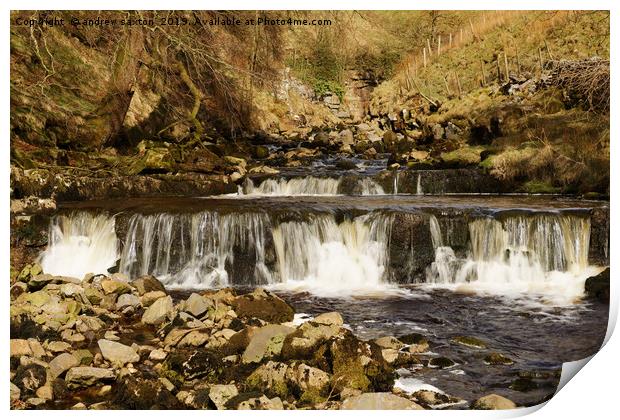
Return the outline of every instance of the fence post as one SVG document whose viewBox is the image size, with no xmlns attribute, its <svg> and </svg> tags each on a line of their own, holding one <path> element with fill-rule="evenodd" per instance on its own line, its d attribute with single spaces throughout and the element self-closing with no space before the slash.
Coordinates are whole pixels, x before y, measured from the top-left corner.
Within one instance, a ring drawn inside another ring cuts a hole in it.
<svg viewBox="0 0 620 420">
<path fill-rule="evenodd" d="M 426 48 L 423 48 L 423 63 L 425 69 L 427 66 L 427 65 Z"/>
<path fill-rule="evenodd" d="M 482 58 L 480 59 L 481 75 L 481 80 L 482 86 L 483 88 L 486 84 L 486 81 L 484 69 L 484 64 Z"/>
<path fill-rule="evenodd" d="M 440 56 L 441 52 L 441 35 L 439 35 L 438 38 L 437 51 L 437 55 Z"/>
</svg>

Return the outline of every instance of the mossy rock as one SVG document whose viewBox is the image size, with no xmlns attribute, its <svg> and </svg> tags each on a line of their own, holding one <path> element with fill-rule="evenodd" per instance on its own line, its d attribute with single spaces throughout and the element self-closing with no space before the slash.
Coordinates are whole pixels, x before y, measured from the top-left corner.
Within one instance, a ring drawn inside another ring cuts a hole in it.
<svg viewBox="0 0 620 420">
<path fill-rule="evenodd" d="M 556 194 L 561 192 L 562 190 L 561 188 L 552 186 L 549 182 L 539 181 L 532 180 L 525 183 L 523 186 L 524 191 L 531 194 Z"/>
<path fill-rule="evenodd" d="M 455 365 L 455 362 L 450 359 L 446 357 L 436 357 L 438 358 L 433 358 L 429 360 L 429 367 L 436 367 L 441 369 L 445 369 L 451 367 Z"/>
<path fill-rule="evenodd" d="M 451 339 L 452 343 L 458 344 L 473 348 L 481 349 L 487 347 L 487 343 L 482 340 L 474 337 L 468 336 L 458 336 Z"/>
<path fill-rule="evenodd" d="M 509 387 L 511 389 L 520 392 L 528 392 L 537 389 L 538 385 L 532 380 L 528 378 L 519 378 L 514 380 Z"/>
<path fill-rule="evenodd" d="M 484 359 L 484 362 L 490 365 L 506 365 L 506 366 L 515 364 L 513 360 L 499 353 L 489 353 Z"/>
</svg>

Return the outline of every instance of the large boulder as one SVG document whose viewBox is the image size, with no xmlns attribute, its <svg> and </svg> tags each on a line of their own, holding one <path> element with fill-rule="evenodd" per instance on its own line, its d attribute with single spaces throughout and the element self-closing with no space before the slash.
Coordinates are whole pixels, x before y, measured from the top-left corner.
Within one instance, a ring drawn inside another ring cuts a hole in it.
<svg viewBox="0 0 620 420">
<path fill-rule="evenodd" d="M 491 394 L 480 398 L 473 403 L 472 406 L 473 409 L 484 410 L 492 410 L 509 409 L 513 409 L 517 407 L 514 402 L 506 398 L 496 394 Z"/>
<path fill-rule="evenodd" d="M 319 324 L 312 321 L 303 324 L 294 332 L 286 337 L 282 349 L 282 357 L 286 359 L 307 359 L 312 357 L 318 347 L 330 339 L 336 337 L 343 337 L 348 331 L 337 325 L 331 325 Z"/>
<path fill-rule="evenodd" d="M 165 296 L 157 300 L 150 306 L 146 309 L 142 317 L 142 322 L 145 324 L 156 325 L 160 325 L 165 321 L 173 318 L 174 308 L 171 296 Z"/>
<path fill-rule="evenodd" d="M 271 292 L 258 288 L 254 292 L 236 297 L 231 303 L 237 315 L 241 318 L 257 318 L 270 323 L 281 323 L 293 321 L 295 310 L 283 300 Z"/>
<path fill-rule="evenodd" d="M 139 361 L 140 357 L 133 348 L 117 342 L 104 339 L 99 339 L 98 344 L 103 358 L 111 362 L 113 365 L 122 366 L 128 363 L 134 363 Z"/>
<path fill-rule="evenodd" d="M 337 338 L 331 341 L 328 352 L 331 356 L 332 374 L 332 384 L 333 388 L 340 391 L 346 387 L 363 391 L 390 391 L 394 382 L 394 371 L 384 360 L 381 354 L 381 348 L 377 346 L 373 347 L 367 343 L 360 341 L 350 333 L 341 338 Z"/>
<path fill-rule="evenodd" d="M 255 331 L 247 347 L 242 355 L 242 363 L 257 363 L 263 360 L 280 354 L 286 336 L 294 331 L 294 328 L 282 325 L 271 324 L 260 328 Z"/>
<path fill-rule="evenodd" d="M 341 409 L 348 410 L 420 410 L 424 408 L 409 400 L 391 393 L 382 392 L 380 393 L 364 393 L 360 395 L 347 398 L 343 403 Z"/>
<path fill-rule="evenodd" d="M 588 298 L 595 299 L 605 303 L 609 303 L 610 295 L 610 270 L 611 269 L 607 268 L 596 276 L 590 277 L 586 280 L 585 285 L 585 293 Z"/>
</svg>

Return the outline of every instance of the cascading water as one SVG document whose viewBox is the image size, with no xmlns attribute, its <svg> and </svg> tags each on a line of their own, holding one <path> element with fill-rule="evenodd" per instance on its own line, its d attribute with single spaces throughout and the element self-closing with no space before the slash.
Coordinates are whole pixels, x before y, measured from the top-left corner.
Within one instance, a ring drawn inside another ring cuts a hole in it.
<svg viewBox="0 0 620 420">
<path fill-rule="evenodd" d="M 418 173 L 417 177 L 416 190 L 416 194 L 419 195 L 423 195 L 424 193 L 422 188 L 421 179 L 421 173 Z"/>
<path fill-rule="evenodd" d="M 121 257 L 120 270 L 133 278 L 140 275 L 151 274 L 159 278 L 169 286 L 175 288 L 206 288 L 230 285 L 229 272 L 233 267 L 238 269 L 253 266 L 252 272 L 243 272 L 243 276 L 249 276 L 244 280 L 251 284 L 267 284 L 272 282 L 271 275 L 265 264 L 265 246 L 266 230 L 269 226 L 269 221 L 266 215 L 261 213 L 246 213 L 220 214 L 216 212 L 202 212 L 193 214 L 177 214 L 135 215 L 131 217 L 123 251 Z M 235 256 L 242 256 L 245 261 L 235 261 Z M 244 278 L 237 282 L 243 284 Z"/>
<path fill-rule="evenodd" d="M 435 249 L 435 261 L 427 272 L 427 282 L 446 286 L 451 284 L 462 289 L 505 295 L 533 294 L 541 295 L 557 304 L 570 303 L 582 295 L 585 279 L 597 273 L 599 269 L 588 265 L 588 257 L 590 230 L 590 218 L 572 215 L 542 214 L 536 215 L 510 216 L 502 221 L 489 218 L 477 219 L 469 223 L 470 251 L 467 259 L 458 259 L 450 247 L 443 244 L 437 219 L 431 218 L 431 232 Z"/>
<path fill-rule="evenodd" d="M 244 187 L 243 195 L 254 196 L 276 196 L 299 195 L 337 195 L 341 180 L 340 178 L 322 178 L 307 176 L 309 177 L 285 179 L 266 179 L 257 186 L 248 178 Z"/>
<path fill-rule="evenodd" d="M 88 273 L 107 273 L 109 268 L 115 266 L 117 259 L 117 239 L 115 231 L 115 219 L 105 214 L 94 215 L 88 212 L 78 212 L 66 215 L 60 215 L 53 218 L 50 224 L 49 235 L 49 247 L 40 255 L 40 264 L 45 273 L 56 275 L 63 275 L 81 279 Z"/>
<path fill-rule="evenodd" d="M 311 195 L 321 196 L 324 195 L 338 195 L 341 191 L 342 178 L 322 178 L 311 176 L 306 177 L 283 179 L 266 179 L 256 186 L 252 180 L 248 178 L 245 182 L 244 186 L 239 190 L 239 195 L 250 196 L 288 196 Z M 385 193 L 382 187 L 369 178 L 364 177 L 357 181 L 357 186 L 358 194 L 363 195 L 383 195 Z"/>
<path fill-rule="evenodd" d="M 200 289 L 236 285 L 263 285 L 294 290 L 304 289 L 318 295 L 331 296 L 373 293 L 395 288 L 389 281 L 402 282 L 390 252 L 402 253 L 408 250 L 391 249 L 393 229 L 411 229 L 413 235 L 419 225 L 395 224 L 393 214 L 375 211 L 339 222 L 331 213 L 281 213 L 270 215 L 262 211 L 236 212 L 201 211 L 192 213 L 133 214 L 124 224 L 126 232 L 119 250 L 115 230 L 115 218 L 104 213 L 76 212 L 55 217 L 50 225 L 50 244 L 40 258 L 45 273 L 82 278 L 87 272 L 104 273 L 120 259 L 119 270 L 132 278 L 151 273 L 172 288 Z M 557 303 L 570 303 L 582 294 L 585 279 L 600 269 L 588 265 L 590 218 L 578 215 L 544 213 L 473 219 L 468 224 L 468 232 L 457 227 L 467 219 L 443 218 L 444 233 L 437 217 L 429 216 L 431 244 L 412 240 L 408 258 L 418 258 L 430 245 L 434 251 L 434 260 L 426 269 L 426 283 L 476 292 L 510 295 L 531 295 L 542 296 Z M 451 246 L 458 239 L 461 250 L 468 246 L 467 256 L 457 255 Z"/>
<path fill-rule="evenodd" d="M 391 223 L 390 216 L 378 214 L 369 214 L 337 224 L 332 215 L 313 216 L 311 222 L 287 222 L 279 225 L 272 231 L 279 267 L 279 272 L 283 282 L 278 286 L 290 289 L 305 289 L 322 296 L 376 292 L 385 290 L 384 275 L 387 269 L 388 253 L 388 239 Z"/>
</svg>

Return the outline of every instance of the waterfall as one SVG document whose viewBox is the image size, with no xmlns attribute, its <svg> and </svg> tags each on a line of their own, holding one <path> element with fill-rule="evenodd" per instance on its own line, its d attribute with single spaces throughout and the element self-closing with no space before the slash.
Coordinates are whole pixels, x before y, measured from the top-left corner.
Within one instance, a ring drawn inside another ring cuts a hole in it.
<svg viewBox="0 0 620 420">
<path fill-rule="evenodd" d="M 590 219 L 586 217 L 554 214 L 511 216 L 501 221 L 490 218 L 477 219 L 469 222 L 470 250 L 468 257 L 464 259 L 457 258 L 451 248 L 433 240 L 435 248 L 435 260 L 427 272 L 427 281 L 431 283 L 461 285 L 463 289 L 508 295 L 527 293 L 545 296 L 557 303 L 568 303 L 581 296 L 585 279 L 596 272 L 596 268 L 588 266 L 588 257 L 590 230 Z M 431 225 L 431 234 L 433 238 L 442 233 L 432 232 L 439 229 L 436 219 Z"/>
<path fill-rule="evenodd" d="M 290 222 L 282 223 L 274 229 L 273 236 L 282 282 L 279 287 L 291 289 L 304 289 L 316 294 L 327 296 L 374 292 L 384 290 L 386 285 L 382 282 L 387 268 L 388 254 L 388 237 L 391 225 L 391 217 L 378 214 L 370 214 L 337 224 L 332 215 L 321 215 L 313 216 L 310 222 Z"/>
<path fill-rule="evenodd" d="M 229 271 L 233 268 L 251 270 L 242 274 L 252 278 L 240 280 L 252 284 L 266 284 L 272 281 L 270 273 L 265 264 L 265 239 L 269 221 L 266 215 L 261 213 L 242 213 L 220 214 L 216 212 L 205 211 L 193 214 L 179 214 L 133 215 L 130 220 L 120 264 L 120 270 L 133 278 L 140 275 L 151 274 L 159 278 L 168 286 L 175 288 L 205 288 L 226 286 L 230 284 Z"/>
<path fill-rule="evenodd" d="M 360 186 L 361 191 L 361 195 L 367 196 L 368 195 L 384 195 L 385 193 L 383 188 L 372 180 L 368 178 L 362 178 L 358 183 Z"/>
<path fill-rule="evenodd" d="M 58 215 L 51 220 L 49 231 L 49 243 L 47 249 L 40 255 L 39 260 L 43 271 L 48 274 L 69 276 L 81 279 L 88 273 L 107 273 L 109 268 L 115 266 L 117 259 L 117 241 L 114 218 L 104 214 L 94 215 L 88 212 L 77 212 L 66 215 Z"/>
<path fill-rule="evenodd" d="M 252 196 L 294 196 L 307 195 L 305 196 L 338 195 L 341 191 L 343 178 L 322 178 L 311 176 L 286 179 L 265 179 L 257 187 L 251 179 L 246 179 L 244 186 L 239 189 L 239 195 Z M 354 189 L 356 194 L 365 195 L 381 195 L 385 194 L 383 188 L 371 179 L 366 177 L 357 180 L 357 184 Z"/>
<path fill-rule="evenodd" d="M 421 173 L 418 172 L 417 176 L 416 191 L 416 195 L 422 195 L 424 194 L 421 183 Z"/>
<path fill-rule="evenodd" d="M 398 170 L 395 170 L 394 173 L 393 189 L 393 193 L 394 195 L 398 195 L 399 174 Z"/>
<path fill-rule="evenodd" d="M 191 213 L 166 213 L 121 215 L 95 214 L 85 211 L 57 215 L 51 222 L 48 248 L 39 256 L 44 273 L 82 278 L 86 273 L 106 273 L 120 259 L 118 270 L 132 278 L 147 274 L 155 275 L 169 288 L 199 289 L 230 286 L 259 285 L 292 290 L 305 290 L 318 295 L 331 296 L 384 292 L 395 288 L 388 282 L 395 272 L 390 263 L 390 252 L 403 253 L 393 242 L 394 215 L 376 211 L 339 221 L 332 213 L 281 213 L 270 215 L 264 212 L 220 212 L 211 210 Z M 570 303 L 581 295 L 586 277 L 597 273 L 598 268 L 589 266 L 590 219 L 579 215 L 542 213 L 479 218 L 467 222 L 468 231 L 456 227 L 463 219 L 429 217 L 430 239 L 428 245 L 434 249 L 434 261 L 426 267 L 426 283 L 477 293 L 542 296 L 556 302 Z M 425 242 L 412 242 L 410 258 L 424 254 Z M 119 244 L 116 235 L 116 223 L 126 231 Z M 399 224 L 399 229 L 417 229 L 413 223 L 411 228 Z M 459 256 L 452 248 L 459 244 Z M 404 279 L 394 278 L 396 284 Z"/>
<path fill-rule="evenodd" d="M 310 176 L 309 177 L 285 179 L 281 178 L 277 179 L 266 179 L 257 186 L 248 178 L 244 190 L 244 195 L 255 196 L 278 196 L 301 195 L 334 195 L 338 194 L 338 190 L 341 182 L 341 178 L 321 178 Z"/>
</svg>

